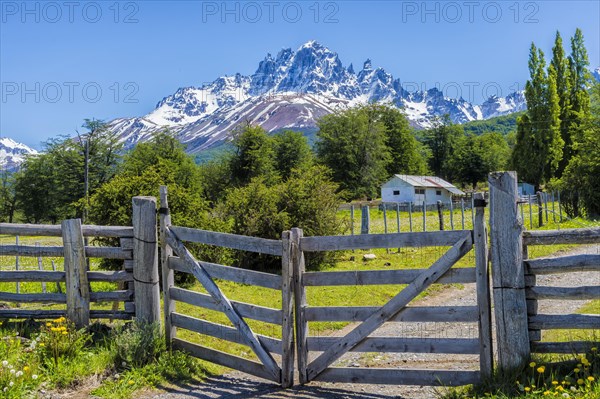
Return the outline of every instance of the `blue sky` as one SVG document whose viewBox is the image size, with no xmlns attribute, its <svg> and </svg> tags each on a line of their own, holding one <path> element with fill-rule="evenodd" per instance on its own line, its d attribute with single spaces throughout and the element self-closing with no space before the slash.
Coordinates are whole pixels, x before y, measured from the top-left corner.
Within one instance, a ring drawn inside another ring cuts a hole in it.
<svg viewBox="0 0 600 399">
<path fill-rule="evenodd" d="M 85 118 L 110 119 L 144 115 L 153 109 L 157 102 L 180 87 L 199 86 L 224 74 L 252 74 L 266 53 L 276 54 L 281 48 L 297 48 L 308 40 L 316 40 L 338 53 L 344 65 L 353 64 L 358 72 L 367 57 L 402 81 L 410 88 L 428 89 L 437 85 L 449 96 L 480 102 L 489 94 L 506 94 L 523 87 L 527 77 L 527 60 L 530 43 L 534 42 L 550 55 L 556 30 L 560 30 L 568 52 L 568 40 L 578 26 L 583 30 L 592 68 L 600 66 L 600 1 L 241 1 L 32 1 L 28 2 L 0 0 L 0 134 L 40 149 L 41 142 L 60 134 L 74 134 Z"/>
</svg>

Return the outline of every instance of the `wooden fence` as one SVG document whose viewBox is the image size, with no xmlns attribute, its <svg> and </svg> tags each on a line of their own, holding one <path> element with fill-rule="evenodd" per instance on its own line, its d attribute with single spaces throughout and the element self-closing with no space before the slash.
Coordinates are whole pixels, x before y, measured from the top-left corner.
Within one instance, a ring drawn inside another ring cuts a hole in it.
<svg viewBox="0 0 600 399">
<path fill-rule="evenodd" d="M 492 347 L 490 302 L 487 261 L 487 238 L 484 216 L 485 203 L 481 194 L 478 203 L 475 231 L 457 231 L 326 237 L 303 237 L 300 229 L 292 229 L 295 262 L 296 316 L 296 330 L 299 380 L 303 383 L 313 380 L 347 383 L 402 384 L 421 385 L 461 385 L 480 382 L 482 376 L 490 376 L 492 371 Z M 432 246 L 451 247 L 428 268 L 408 270 L 380 270 L 325 272 L 306 272 L 304 268 L 304 252 L 415 246 L 421 247 Z M 471 354 L 480 356 L 480 371 L 392 368 L 332 367 L 333 362 L 349 351 L 368 352 L 389 352 Z M 311 286 L 368 285 L 382 285 L 387 284 L 407 284 L 405 288 L 382 307 L 350 307 L 346 306 L 314 307 L 307 303 L 306 288 Z M 479 338 L 415 338 L 368 336 L 387 322 L 469 322 L 478 323 Z M 446 306 L 428 307 L 406 306 L 422 292 L 433 283 L 451 284 L 456 283 L 476 283 L 477 306 Z M 359 323 L 343 337 L 324 337 L 310 336 L 309 321 L 342 321 Z M 474 240 L 476 266 L 456 269 L 450 268 L 473 248 Z M 319 353 L 311 362 L 308 354 Z"/>
<path fill-rule="evenodd" d="M 594 346 L 599 346 L 600 342 L 582 341 L 552 342 L 540 342 L 542 337 L 542 330 L 559 329 L 591 329 L 600 330 L 600 315 L 575 314 L 555 315 L 538 313 L 538 300 L 587 300 L 600 299 L 600 275 L 588 282 L 595 285 L 572 287 L 557 287 L 541 286 L 537 284 L 536 276 L 541 275 L 587 271 L 600 272 L 600 254 L 585 254 L 549 257 L 534 259 L 528 259 L 528 247 L 534 245 L 575 244 L 600 244 L 600 228 L 594 229 L 578 229 L 554 231 L 535 231 L 523 233 L 523 250 L 525 281 L 525 292 L 527 303 L 530 348 L 533 353 L 584 353 Z"/>
<path fill-rule="evenodd" d="M 582 342 L 540 342 L 542 329 L 600 329 L 600 315 L 556 315 L 538 314 L 537 301 L 543 299 L 563 300 L 576 299 L 600 299 L 600 284 L 590 286 L 570 288 L 558 287 L 545 287 L 536 285 L 536 275 L 573 272 L 578 271 L 600 271 L 600 255 L 559 256 L 540 259 L 528 259 L 528 247 L 532 245 L 567 244 L 589 244 L 600 243 L 600 228 L 559 230 L 555 231 L 524 231 L 523 220 L 519 218 L 517 187 L 517 177 L 515 172 L 491 173 L 489 179 L 490 191 L 491 263 L 492 267 L 494 303 L 496 327 L 496 339 L 498 351 L 498 366 L 502 371 L 520 367 L 529 361 L 531 352 L 548 352 L 565 353 L 580 352 L 590 345 Z"/>
<path fill-rule="evenodd" d="M 528 259 L 528 249 L 531 245 L 600 243 L 600 228 L 553 231 L 525 231 L 520 213 L 516 173 L 499 171 L 489 176 L 490 254 L 489 260 L 485 213 L 486 203 L 481 194 L 474 198 L 473 229 L 322 237 L 304 237 L 300 229 L 283 232 L 280 240 L 249 237 L 171 225 L 166 187 L 161 187 L 160 210 L 154 197 L 133 198 L 133 227 L 82 226 L 79 220 L 66 220 L 59 226 L 0 224 L 0 234 L 12 236 L 51 236 L 63 238 L 63 246 L 0 245 L 0 255 L 20 257 L 64 257 L 64 271 L 26 270 L 0 271 L 0 282 L 66 282 L 66 292 L 24 293 L 0 292 L 0 302 L 67 304 L 65 310 L 0 309 L 0 318 L 53 318 L 65 314 L 81 327 L 91 318 L 132 318 L 152 322 L 160 320 L 160 300 L 157 222 L 160 222 L 160 235 L 165 332 L 168 343 L 201 358 L 276 382 L 285 387 L 293 385 L 295 367 L 302 383 L 312 380 L 373 383 L 458 385 L 477 382 L 493 372 L 490 291 L 488 269 L 490 259 L 496 328 L 497 368 L 506 371 L 527 363 L 532 352 L 581 352 L 593 344 L 581 342 L 541 342 L 541 330 L 564 328 L 600 329 L 600 316 L 538 314 L 537 300 L 600 299 L 600 284 L 574 288 L 544 287 L 537 284 L 535 275 L 581 271 L 600 272 L 600 254 Z M 306 272 L 304 262 L 305 253 L 380 248 L 426 247 L 444 247 L 448 251 L 431 265 L 415 270 L 365 270 L 349 272 Z M 457 353 L 479 355 L 479 371 L 390 369 L 334 367 L 334 362 L 348 351 L 367 352 Z M 384 305 L 376 307 L 309 306 L 305 287 L 347 285 L 375 285 L 398 284 L 407 286 Z M 403 337 L 370 337 L 372 333 L 387 321 L 392 322 L 477 322 L 479 337 L 435 340 Z M 184 243 L 197 243 L 281 258 L 281 271 L 275 275 L 197 260 Z M 477 305 L 452 307 L 421 307 L 408 305 L 418 294 L 433 284 L 475 283 Z M 268 307 L 229 299 L 218 285 L 221 280 L 251 285 L 275 291 L 282 305 Z M 182 330 L 249 347 L 254 356 L 245 358 L 181 338 L 177 333 Z M 310 336 L 309 323 L 316 321 L 341 321 L 358 323 L 343 337 Z M 88 271 L 87 258 L 107 258 L 123 260 L 123 271 Z M 174 272 L 190 273 L 200 282 L 205 292 L 190 291 L 175 285 Z M 219 311 L 227 317 L 229 325 L 214 322 L 202 317 L 202 310 L 189 315 L 178 309 L 178 303 L 209 311 Z M 85 246 L 84 237 L 110 237 L 119 239 L 119 247 Z M 109 281 L 124 284 L 120 289 L 108 292 L 90 292 L 89 287 L 93 281 Z M 90 310 L 90 302 L 125 302 L 124 310 Z M 256 334 L 250 326 L 255 322 L 268 323 L 278 331 L 274 336 Z M 472 248 L 476 265 L 464 268 L 452 268 Z"/>
<path fill-rule="evenodd" d="M 156 251 L 157 243 L 147 239 L 140 241 L 143 221 L 153 216 L 152 209 L 149 213 L 145 207 L 148 199 L 137 197 L 133 199 L 134 207 L 134 226 L 104 226 L 82 225 L 80 219 L 64 220 L 61 225 L 41 225 L 0 223 L 0 235 L 17 236 L 62 237 L 63 246 L 0 245 L 0 255 L 22 258 L 27 257 L 41 258 L 45 257 L 64 258 L 64 270 L 5 270 L 11 267 L 3 264 L 0 273 L 0 282 L 13 282 L 17 283 L 34 282 L 65 284 L 65 291 L 37 293 L 0 292 L 0 301 L 19 304 L 30 303 L 67 305 L 60 309 L 48 309 L 18 308 L 0 309 L 0 318 L 30 318 L 45 319 L 66 316 L 79 327 L 86 326 L 90 319 L 131 319 L 136 315 L 151 321 L 143 307 L 157 308 L 160 306 L 158 294 L 151 300 L 143 295 L 147 285 L 148 267 L 157 269 L 158 264 L 149 262 L 148 251 Z M 87 263 L 90 258 L 114 259 L 122 261 L 122 270 L 112 271 L 90 271 Z M 85 245 L 84 239 L 90 237 L 119 239 L 119 247 Z M 90 303 L 124 302 L 123 310 L 117 310 L 115 306 L 107 310 L 90 310 Z M 109 282 L 118 284 L 117 290 L 96 292 L 91 289 L 94 282 Z"/>
</svg>

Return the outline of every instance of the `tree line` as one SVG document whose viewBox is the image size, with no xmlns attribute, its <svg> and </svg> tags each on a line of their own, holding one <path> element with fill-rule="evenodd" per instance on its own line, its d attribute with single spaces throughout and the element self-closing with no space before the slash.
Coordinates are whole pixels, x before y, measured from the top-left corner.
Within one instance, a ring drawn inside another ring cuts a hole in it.
<svg viewBox="0 0 600 399">
<path fill-rule="evenodd" d="M 516 145 L 511 157 L 511 167 L 517 171 L 520 178 L 533 184 L 539 189 L 543 186 L 561 189 L 567 212 L 572 216 L 586 215 L 591 218 L 600 215 L 600 159 L 598 149 L 600 138 L 598 83 L 593 83 L 589 68 L 589 62 L 582 32 L 578 28 L 570 41 L 571 54 L 566 56 L 560 32 L 556 32 L 550 63 L 547 68 L 544 52 L 532 43 L 528 62 L 530 77 L 525 86 L 525 95 L 527 103 L 527 112 L 517 119 Z"/>
</svg>

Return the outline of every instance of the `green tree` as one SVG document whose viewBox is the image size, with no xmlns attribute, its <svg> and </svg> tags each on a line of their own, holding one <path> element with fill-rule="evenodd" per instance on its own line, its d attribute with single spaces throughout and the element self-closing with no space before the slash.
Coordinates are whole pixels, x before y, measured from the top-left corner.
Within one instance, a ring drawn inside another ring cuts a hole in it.
<svg viewBox="0 0 600 399">
<path fill-rule="evenodd" d="M 387 139 L 386 127 L 372 107 L 363 106 L 327 115 L 319 120 L 316 147 L 318 158 L 320 162 L 331 169 L 333 180 L 339 183 L 344 192 L 345 199 L 368 198 L 376 198 L 379 192 L 379 186 L 388 176 L 387 167 L 391 160 L 390 151 L 386 144 Z"/>
<path fill-rule="evenodd" d="M 456 165 L 461 162 L 455 158 L 461 154 L 460 148 L 464 143 L 464 134 L 461 126 L 453 124 L 450 119 L 446 114 L 443 118 L 434 120 L 434 126 L 430 129 L 424 132 L 424 144 L 430 149 L 431 153 L 429 160 L 429 168 L 434 175 L 443 178 L 447 180 L 451 180 L 459 174 L 459 172 Z"/>
<path fill-rule="evenodd" d="M 386 129 L 386 145 L 390 152 L 391 160 L 387 167 L 388 175 L 398 174 L 419 175 L 427 174 L 427 165 L 426 160 L 422 154 L 421 144 L 417 140 L 413 134 L 406 116 L 398 109 L 394 107 L 379 105 L 372 105 L 375 111 L 380 114 L 381 120 Z"/>
<path fill-rule="evenodd" d="M 600 158 L 597 154 L 600 154 L 600 84 L 596 83 L 591 89 L 591 111 L 586 119 L 580 122 L 580 126 L 573 137 L 573 147 L 574 153 L 561 179 L 558 183 L 558 188 L 562 190 L 561 195 L 571 200 L 565 203 L 567 212 L 573 217 L 578 216 L 583 212 L 588 218 L 600 218 Z"/>
<path fill-rule="evenodd" d="M 15 176 L 14 172 L 9 172 L 5 170 L 0 173 L 0 219 L 4 222 L 13 223 L 16 210 L 17 201 L 15 189 Z"/>
<path fill-rule="evenodd" d="M 571 85 L 569 64 L 564 51 L 562 39 L 560 34 L 557 30 L 554 45 L 552 52 L 552 59 L 549 66 L 554 69 L 554 73 L 556 84 L 556 90 L 558 97 L 559 114 L 560 124 L 560 133 L 564 143 L 562 159 L 559 163 L 556 175 L 560 177 L 569 161 L 572 156 L 572 144 L 570 128 L 570 115 L 571 111 L 570 98 L 571 94 L 570 83 Z M 548 75 L 552 74 L 549 68 Z"/>
<path fill-rule="evenodd" d="M 554 174 L 562 157 L 562 148 L 564 143 L 560 135 L 559 102 L 556 86 L 556 72 L 551 65 L 550 70 L 550 75 L 546 75 L 544 53 L 532 43 L 530 51 L 529 63 L 530 79 L 526 82 L 525 93 L 528 108 L 526 114 L 517 120 L 517 142 L 511 158 L 511 164 L 517 171 L 522 179 L 535 185 L 538 190 L 540 185 L 549 180 Z"/>
<path fill-rule="evenodd" d="M 86 132 L 74 138 L 62 136 L 51 139 L 44 144 L 44 151 L 34 157 L 28 157 L 22 165 L 16 181 L 15 192 L 19 209 L 23 210 L 26 220 L 47 221 L 56 222 L 62 219 L 83 215 L 88 201 L 80 201 L 86 195 L 86 159 L 88 168 L 87 179 L 89 194 L 93 194 L 97 189 L 113 177 L 120 159 L 121 146 L 113 133 L 108 130 L 102 121 L 85 120 Z M 40 191 L 48 193 L 46 199 L 36 198 Z M 41 202 L 45 203 L 44 208 L 35 210 Z"/>
<path fill-rule="evenodd" d="M 306 138 L 301 132 L 296 132 L 287 130 L 273 136 L 273 151 L 275 167 L 277 171 L 284 180 L 288 179 L 293 169 L 300 168 L 309 165 L 313 162 L 314 156 Z"/>
<path fill-rule="evenodd" d="M 253 178 L 262 177 L 267 184 L 274 184 L 277 180 L 275 169 L 273 142 L 264 129 L 259 126 L 253 126 L 249 124 L 239 128 L 234 132 L 233 147 L 233 151 L 229 158 L 232 183 L 236 186 L 243 186 L 249 183 Z"/>
</svg>

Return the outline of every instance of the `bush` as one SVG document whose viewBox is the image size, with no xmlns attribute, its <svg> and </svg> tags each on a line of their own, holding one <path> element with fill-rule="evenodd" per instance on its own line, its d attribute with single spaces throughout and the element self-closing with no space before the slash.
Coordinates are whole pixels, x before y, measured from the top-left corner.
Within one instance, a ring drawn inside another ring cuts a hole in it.
<svg viewBox="0 0 600 399">
<path fill-rule="evenodd" d="M 158 323 L 146 323 L 134 321 L 123 328 L 117 330 L 113 338 L 111 349 L 114 357 L 114 362 L 117 369 L 128 369 L 134 367 L 142 367 L 157 360 L 162 352 L 166 350 L 166 344 Z"/>
</svg>

